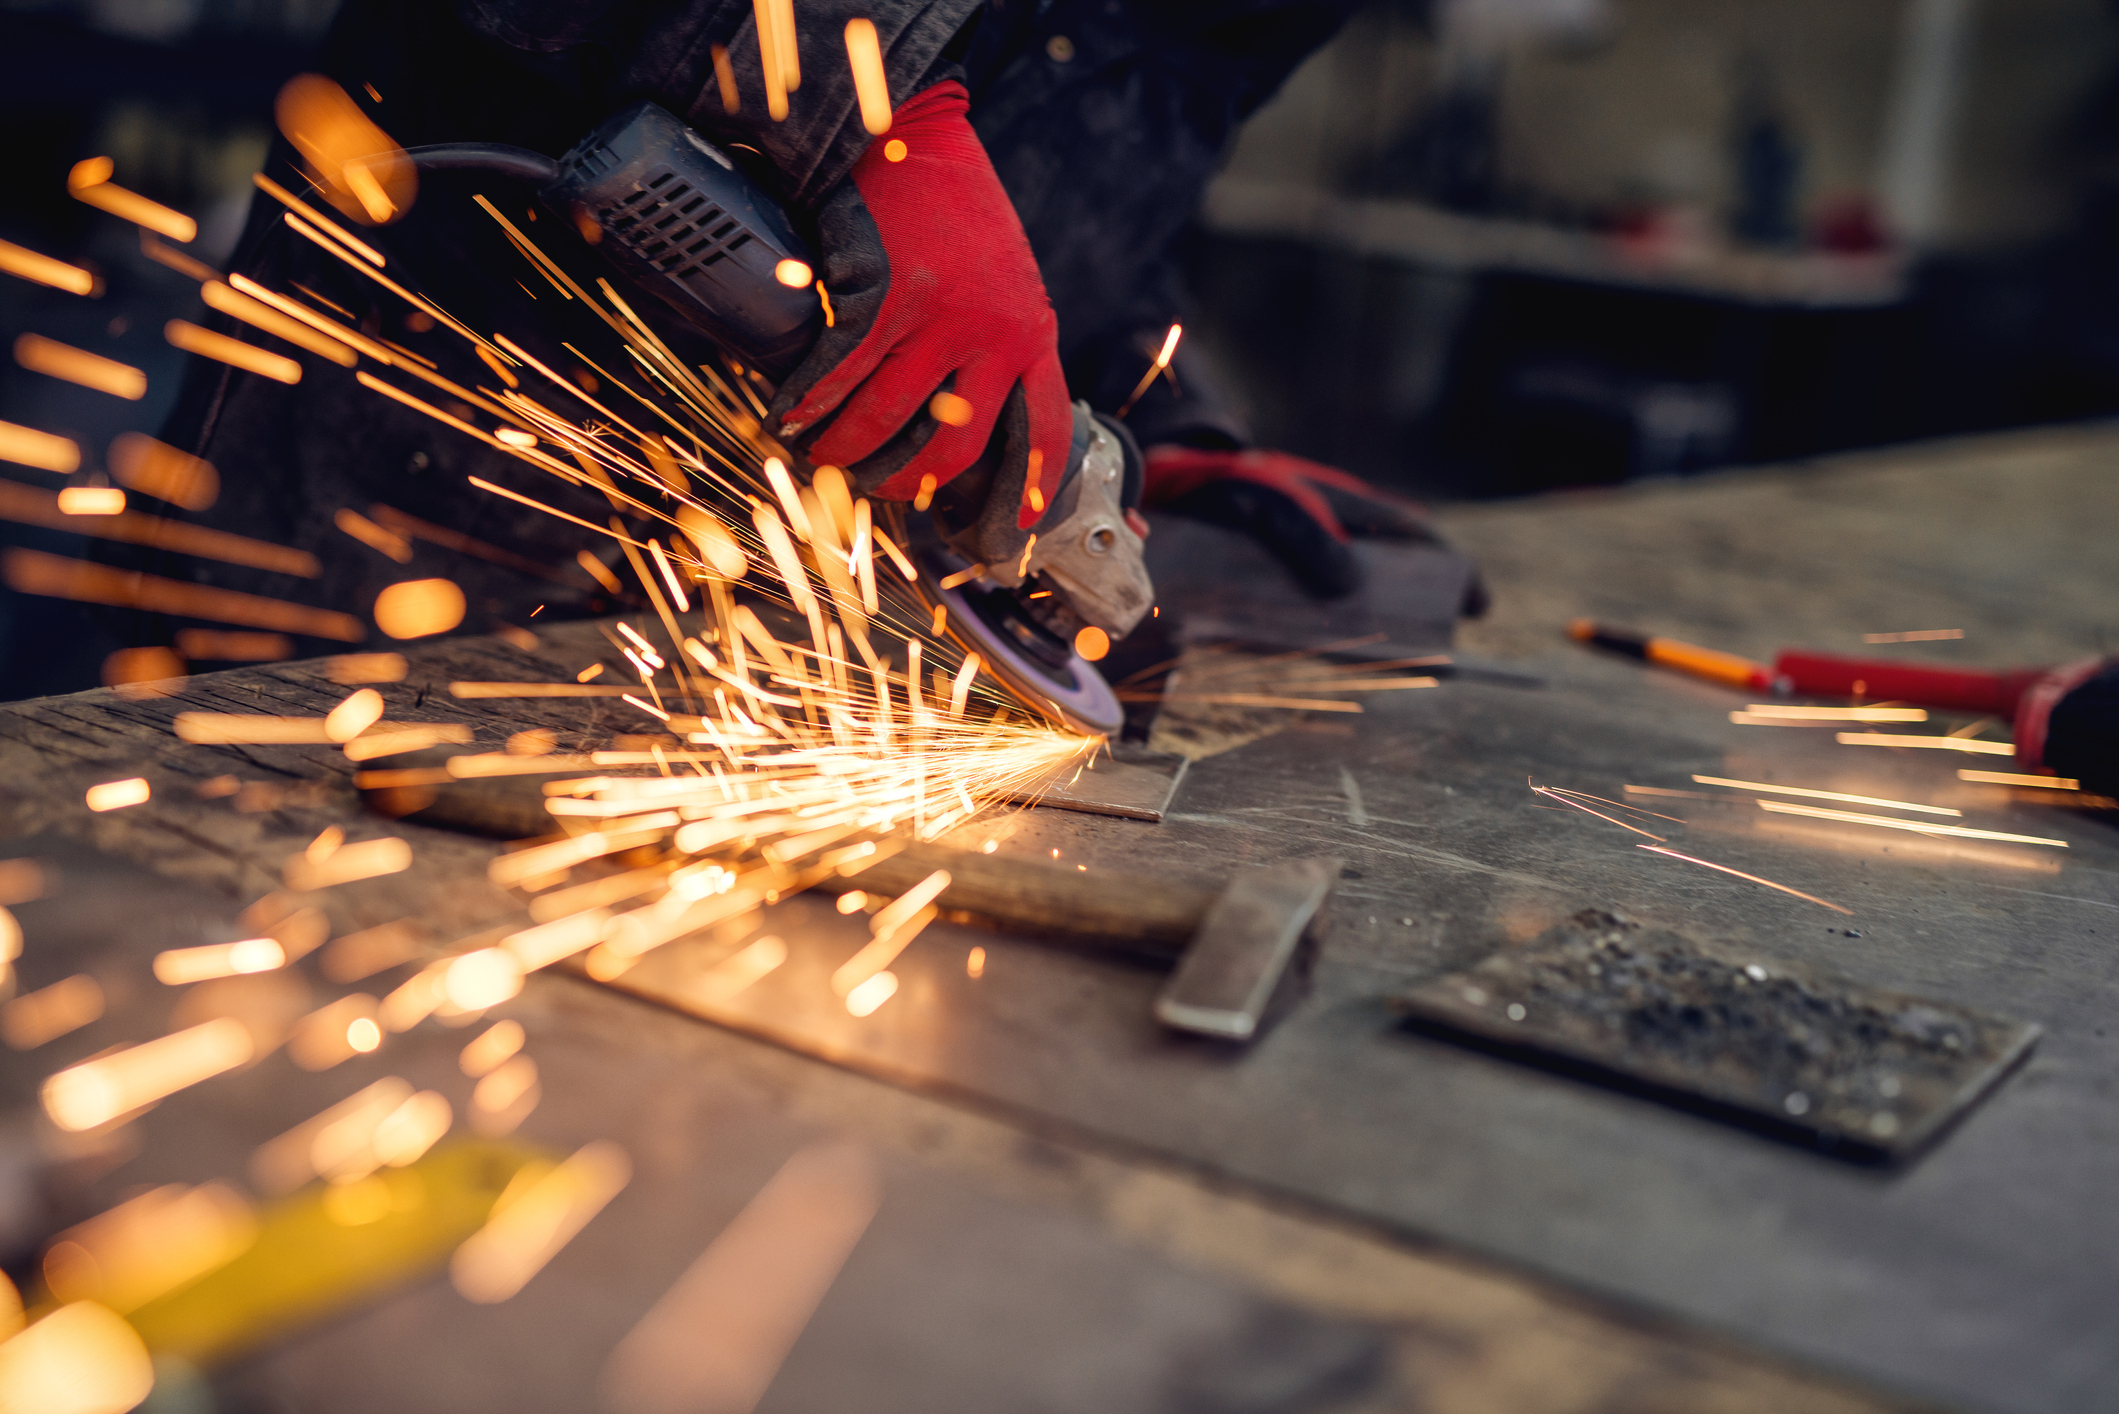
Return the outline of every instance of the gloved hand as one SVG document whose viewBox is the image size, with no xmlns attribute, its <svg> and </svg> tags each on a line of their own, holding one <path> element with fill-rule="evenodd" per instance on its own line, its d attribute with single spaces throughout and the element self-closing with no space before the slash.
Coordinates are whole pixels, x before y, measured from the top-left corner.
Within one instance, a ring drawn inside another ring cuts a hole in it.
<svg viewBox="0 0 2119 1414">
<path fill-rule="evenodd" d="M 804 363 L 784 382 L 772 406 L 778 433 L 816 463 L 844 466 L 863 490 L 886 498 L 911 499 L 927 476 L 946 484 L 983 452 L 1007 401 L 1021 397 L 1027 416 L 1013 416 L 989 496 L 1011 495 L 1019 502 L 1018 527 L 1030 527 L 1058 490 L 1072 435 L 1072 412 L 1056 349 L 1056 320 L 1021 224 L 966 116 L 968 97 L 952 80 L 930 87 L 898 108 L 887 138 L 875 140 L 818 213 L 823 282 L 834 318 Z M 962 423 L 937 422 L 929 404 L 944 388 L 964 402 L 948 405 Z M 1034 461 L 1039 494 L 1030 496 L 1024 477 Z"/>
<path fill-rule="evenodd" d="M 1309 592 L 1325 599 L 1347 596 L 1362 586 L 1362 569 L 1349 544 L 1352 535 L 1441 543 L 1418 503 L 1377 488 L 1348 473 L 1284 453 L 1251 449 L 1205 449 L 1163 444 L 1146 450 L 1143 504 L 1242 531 L 1265 545 Z"/>
</svg>

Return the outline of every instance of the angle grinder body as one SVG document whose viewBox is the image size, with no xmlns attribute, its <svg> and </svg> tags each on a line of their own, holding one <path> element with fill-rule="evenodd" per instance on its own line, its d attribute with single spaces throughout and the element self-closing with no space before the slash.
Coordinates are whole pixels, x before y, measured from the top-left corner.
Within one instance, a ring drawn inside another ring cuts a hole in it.
<svg viewBox="0 0 2119 1414">
<path fill-rule="evenodd" d="M 520 148 L 488 144 L 454 144 L 412 149 L 407 155 L 422 169 L 498 172 L 535 184 L 540 202 L 576 232 L 633 288 L 646 292 L 743 364 L 776 383 L 801 363 L 825 325 L 812 252 L 785 211 L 732 158 L 657 104 L 642 101 L 619 112 L 557 160 Z M 1141 545 L 1124 512 L 1139 496 L 1138 454 L 1123 430 L 1078 403 L 1068 465 L 1021 562 L 976 566 L 951 546 L 952 528 L 942 516 L 908 523 L 904 507 L 889 508 L 916 551 L 919 595 L 928 606 L 947 605 L 946 628 L 1029 708 L 1079 731 L 1115 735 L 1124 718 L 1114 693 L 1074 645 L 1082 627 L 1095 627 L 1114 640 L 1129 632 L 1153 603 Z"/>
</svg>

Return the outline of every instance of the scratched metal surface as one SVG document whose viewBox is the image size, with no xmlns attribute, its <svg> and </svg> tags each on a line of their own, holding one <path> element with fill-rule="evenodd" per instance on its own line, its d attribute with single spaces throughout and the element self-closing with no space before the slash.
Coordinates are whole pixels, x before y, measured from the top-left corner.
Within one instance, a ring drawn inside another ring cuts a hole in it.
<svg viewBox="0 0 2119 1414">
<path fill-rule="evenodd" d="M 1170 1037 L 1148 1019 L 1160 974 L 1146 967 L 937 925 L 896 966 L 903 988 L 875 1017 L 856 1022 L 832 1001 L 823 979 L 866 935 L 821 904 L 792 900 L 768 921 L 795 949 L 788 967 L 734 1000 L 708 996 L 698 975 L 742 937 L 685 943 L 653 956 L 619 985 L 836 1060 L 1147 1146 L 1215 1173 L 1510 1258 L 1912 1392 L 1994 1409 L 2097 1409 L 2119 1388 L 2119 1308 L 2113 1302 L 2119 1223 L 2108 1197 L 2119 1145 L 2110 1107 L 2119 1065 L 2106 1036 L 2119 990 L 2119 846 L 2103 821 L 2009 802 L 2006 790 L 1958 785 L 1954 758 L 1835 747 L 1829 732 L 1732 726 L 1734 694 L 1563 651 L 1540 663 L 1553 685 L 1540 693 L 1467 683 L 1379 697 L 1354 720 L 1308 721 L 1195 765 L 1162 825 L 1034 811 L 999 848 L 1132 872 L 1159 867 L 1207 876 L 1244 861 L 1329 851 L 1352 862 L 1307 998 L 1249 1051 Z M 1906 992 L 2001 1011 L 2047 1028 L 2031 1060 L 1910 1169 L 1884 1173 L 1399 1029 L 1382 1002 L 1387 992 L 1467 965 L 1590 905 Z M 2066 839 L 2071 850 L 1961 843 L 1766 816 L 1754 806 L 1677 800 L 1691 824 L 1647 820 L 1680 851 L 1783 882 L 1853 910 L 1850 916 L 1635 847 L 1653 842 L 1529 793 L 1526 777 L 1618 798 L 1626 782 L 1695 790 L 1692 772 L 1792 782 L 1880 796 L 1963 803 L 1966 824 Z M 982 978 L 964 975 L 972 945 L 989 950 Z"/>
<path fill-rule="evenodd" d="M 1967 624 L 1974 656 L 2005 642 L 2035 660 L 2085 651 L 2099 641 L 2102 536 L 2119 489 L 2108 472 L 2112 439 L 2080 447 L 1906 455 L 1874 477 L 1820 470 L 1458 516 L 1456 530 L 1486 559 L 1503 607 L 1473 642 L 1550 676 L 1543 694 L 1466 681 L 1378 700 L 1359 720 L 1306 721 L 1196 765 L 1164 825 L 1034 812 L 1002 850 L 1064 853 L 1094 868 L 1220 870 L 1237 861 L 1331 850 L 1354 863 L 1306 1000 L 1249 1053 L 1170 1039 L 1146 1019 L 1160 974 L 1107 959 L 939 926 L 905 957 L 903 992 L 864 1025 L 815 1003 L 822 976 L 860 941 L 853 924 L 799 899 L 771 920 L 795 948 L 788 969 L 722 1018 L 807 1051 L 999 1109 L 1034 1131 L 1095 1133 L 1418 1237 L 1437 1236 L 1902 1388 L 1992 1409 L 2106 1409 L 2119 1385 L 2111 1110 L 2119 864 L 2108 827 L 1962 788 L 1971 823 L 2068 838 L 2068 853 L 1898 838 L 1686 800 L 1671 845 L 1852 907 L 1852 918 L 1633 848 L 1644 840 L 1530 797 L 1524 777 L 1613 796 L 1626 781 L 1685 789 L 1692 771 L 1953 802 L 1953 762 L 1837 749 L 1820 733 L 1729 726 L 1731 694 L 1543 645 L 1581 608 L 1755 652 L 1848 630 Z M 2037 1054 L 1923 1160 L 1898 1173 L 1861 1169 L 1668 1109 L 1398 1031 L 1380 1000 L 1392 990 L 1462 967 L 1584 906 L 1602 906 L 1888 987 L 2005 1012 L 2046 1028 Z M 59 828 L 244 898 L 272 885 L 277 861 L 329 822 L 357 820 L 341 765 L 319 791 L 257 816 L 183 802 L 182 784 L 229 769 L 305 785 L 320 774 L 313 750 L 181 747 L 166 732 L 178 707 L 316 712 L 336 695 L 303 664 L 211 676 L 171 703 L 121 704 L 98 692 L 0 712 L 1 816 L 13 830 Z M 420 860 L 406 876 L 347 887 L 331 905 L 339 929 L 418 911 L 459 936 L 507 914 L 508 903 L 475 879 L 490 846 L 408 826 Z M 444 677 L 551 676 L 476 642 L 417 653 L 412 687 Z M 154 805 L 83 819 L 79 786 L 116 773 L 101 761 L 155 778 Z M 466 717 L 462 704 L 398 705 L 412 721 Z M 1933 514 L 1895 541 L 1891 516 L 1916 505 Z M 524 705 L 520 724 L 559 724 L 570 710 Z M 977 984 L 962 969 L 974 943 L 993 955 Z"/>
<path fill-rule="evenodd" d="M 1089 1414 L 1178 1414 L 1192 1410 L 1291 1411 L 1335 1407 L 1379 1382 L 1384 1345 L 1367 1325 L 1294 1309 L 1136 1249 L 1082 1217 L 1029 1207 L 964 1178 L 876 1154 L 882 1201 L 758 1410 L 1074 1410 Z M 500 1011 L 523 1022 L 544 1095 L 516 1137 L 560 1155 L 598 1138 L 619 1142 L 634 1163 L 633 1181 L 514 1299 L 487 1307 L 461 1300 L 437 1271 L 216 1373 L 207 1407 L 341 1411 L 596 1409 L 598 1372 L 619 1340 L 794 1153 L 832 1137 L 779 1113 L 772 1068 L 742 1054 L 757 1047 L 556 979 L 540 979 Z M 253 1147 L 361 1087 L 392 1073 L 439 1092 L 464 1116 L 473 1082 L 459 1071 L 455 1052 L 475 1031 L 427 1027 L 319 1074 L 304 1073 L 280 1056 L 171 1099 L 118 1133 L 108 1160 L 34 1173 L 28 1110 L 47 1071 L 123 1039 L 160 1033 L 184 994 L 152 984 L 146 964 L 158 948 L 238 935 L 231 900 L 48 835 L 0 843 L 0 857 L 32 855 L 59 870 L 51 897 L 18 907 L 30 940 L 29 986 L 83 969 L 101 978 L 112 1007 L 101 1020 L 28 1055 L 0 1051 L 0 1259 L 19 1272 L 33 1256 L 19 1246 L 124 1199 L 145 1184 L 240 1180 Z M 297 1013 L 336 994 L 302 967 L 263 980 L 293 995 Z"/>
</svg>

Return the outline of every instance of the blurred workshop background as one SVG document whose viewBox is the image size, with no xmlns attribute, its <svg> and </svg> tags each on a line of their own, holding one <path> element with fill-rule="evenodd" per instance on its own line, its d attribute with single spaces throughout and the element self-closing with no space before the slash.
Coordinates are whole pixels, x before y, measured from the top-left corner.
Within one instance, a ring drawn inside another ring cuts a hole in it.
<svg viewBox="0 0 2119 1414">
<path fill-rule="evenodd" d="M 1239 392 L 1259 439 L 1436 500 L 1512 496 L 1804 457 L 1845 448 L 2119 412 L 2119 10 L 2108 0 L 1377 0 L 1304 67 L 1248 128 L 1187 237 L 1196 342 Z M 134 229 L 67 198 L 64 177 L 75 160 L 107 154 L 124 184 L 199 219 L 191 258 L 216 266 L 233 245 L 269 135 L 272 98 L 329 26 L 334 0 L 0 0 L 0 118 L 15 154 L 0 237 L 93 264 L 108 290 L 89 302 L 13 280 L 0 283 L 0 319 L 144 368 L 149 391 L 133 403 L 7 367 L 0 369 L 0 419 L 74 435 L 88 450 L 159 425 L 179 386 L 179 358 L 160 330 L 196 300 L 196 281 L 143 252 Z M 113 642 L 92 614 L 0 590 L 0 696 L 21 697 L 91 686 Z M 75 554 L 79 536 L 0 524 L 0 541 Z"/>
</svg>

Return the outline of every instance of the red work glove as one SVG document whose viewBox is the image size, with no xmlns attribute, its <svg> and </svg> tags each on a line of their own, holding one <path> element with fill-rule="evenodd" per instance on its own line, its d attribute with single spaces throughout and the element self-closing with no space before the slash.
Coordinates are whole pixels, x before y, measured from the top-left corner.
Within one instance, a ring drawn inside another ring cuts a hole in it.
<svg viewBox="0 0 2119 1414">
<path fill-rule="evenodd" d="M 773 404 L 780 435 L 798 445 L 813 463 L 845 466 L 863 490 L 891 499 L 911 499 L 927 476 L 946 484 L 983 452 L 1007 401 L 1022 397 L 1027 416 L 1014 416 L 990 495 L 1014 495 L 1021 503 L 1016 524 L 1027 529 L 1059 487 L 1072 435 L 1072 410 L 1056 350 L 1056 320 L 1021 224 L 966 116 L 969 96 L 952 80 L 927 89 L 897 109 L 888 136 L 874 141 L 818 214 L 824 286 L 835 317 L 806 360 L 783 384 Z M 929 404 L 945 388 L 970 406 L 959 426 L 936 421 Z M 1029 496 L 1024 475 L 1037 464 L 1039 496 Z"/>
<path fill-rule="evenodd" d="M 1144 504 L 1239 530 L 1262 542 L 1312 594 L 1327 598 L 1343 597 L 1361 587 L 1362 567 L 1350 548 L 1351 534 L 1440 543 L 1418 503 L 1379 489 L 1346 472 L 1283 453 L 1260 450 L 1199 449 L 1176 445 L 1150 447 L 1145 455 Z"/>
</svg>

